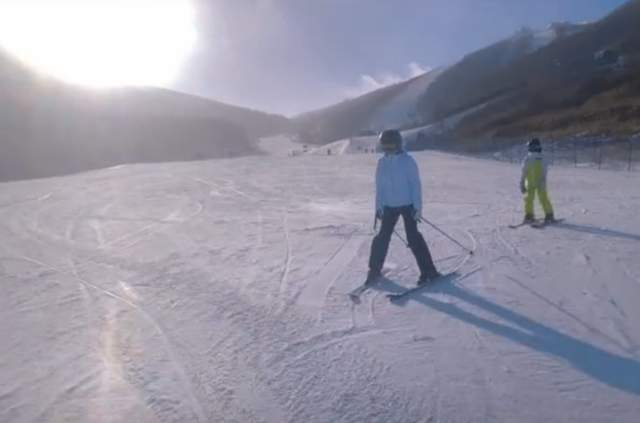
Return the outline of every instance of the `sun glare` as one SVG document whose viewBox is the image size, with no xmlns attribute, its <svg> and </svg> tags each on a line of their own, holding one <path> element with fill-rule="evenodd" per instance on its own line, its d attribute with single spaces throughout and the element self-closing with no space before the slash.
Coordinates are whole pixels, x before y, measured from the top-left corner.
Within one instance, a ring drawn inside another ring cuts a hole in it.
<svg viewBox="0 0 640 423">
<path fill-rule="evenodd" d="M 168 84 L 175 79 L 196 41 L 195 13 L 190 0 L 1 0 L 0 5 L 0 46 L 27 64 L 42 72 L 71 83 L 100 88 L 128 85 L 155 86 Z"/>
</svg>

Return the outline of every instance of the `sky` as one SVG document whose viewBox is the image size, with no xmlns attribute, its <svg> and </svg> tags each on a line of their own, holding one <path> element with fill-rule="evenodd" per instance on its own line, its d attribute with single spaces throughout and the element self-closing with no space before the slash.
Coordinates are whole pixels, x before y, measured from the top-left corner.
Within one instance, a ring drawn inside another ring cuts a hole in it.
<svg viewBox="0 0 640 423">
<path fill-rule="evenodd" d="M 511 35 L 521 27 L 544 28 L 551 22 L 566 21 L 576 22 L 597 20 L 625 2 L 625 0 L 232 0 L 194 0 L 196 6 L 198 41 L 173 88 L 233 104 L 290 116 L 332 104 L 416 75 L 430 69 L 454 63 L 468 53 Z"/>
</svg>

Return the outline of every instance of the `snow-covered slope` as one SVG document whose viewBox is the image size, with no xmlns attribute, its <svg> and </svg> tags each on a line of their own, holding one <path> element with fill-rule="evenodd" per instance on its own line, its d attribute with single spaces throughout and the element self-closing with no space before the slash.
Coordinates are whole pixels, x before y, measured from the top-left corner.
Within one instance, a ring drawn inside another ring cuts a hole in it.
<svg viewBox="0 0 640 423">
<path fill-rule="evenodd" d="M 407 82 L 395 96 L 380 106 L 370 119 L 368 127 L 381 129 L 390 128 L 399 128 L 413 124 L 418 121 L 417 107 L 419 99 L 426 91 L 432 82 L 436 80 L 443 70 L 438 69 L 419 76 Z"/>
<path fill-rule="evenodd" d="M 412 422 L 637 422 L 640 406 L 640 227 L 636 214 L 640 204 L 637 174 L 554 168 L 549 180 L 552 199 L 565 224 L 540 230 L 506 228 L 521 217 L 521 198 L 517 190 L 518 168 L 508 164 L 429 153 L 416 154 L 424 178 L 425 216 L 476 252 L 469 257 L 432 229 L 422 226 L 440 270 L 459 269 L 455 281 L 433 286 L 401 305 L 390 304 L 384 294 L 412 285 L 417 275 L 410 252 L 394 235 L 388 260 L 388 280 L 354 304 L 345 295 L 363 281 L 372 233 L 374 155 L 255 157 L 203 162 L 124 166 L 62 178 L 0 184 L 0 397 L 0 422 Z"/>
<path fill-rule="evenodd" d="M 308 150 L 307 154 L 318 155 L 334 155 L 372 153 L 374 153 L 378 147 L 378 136 L 367 136 L 363 137 L 354 137 L 347 139 L 340 140 L 318 147 L 313 148 Z"/>
</svg>

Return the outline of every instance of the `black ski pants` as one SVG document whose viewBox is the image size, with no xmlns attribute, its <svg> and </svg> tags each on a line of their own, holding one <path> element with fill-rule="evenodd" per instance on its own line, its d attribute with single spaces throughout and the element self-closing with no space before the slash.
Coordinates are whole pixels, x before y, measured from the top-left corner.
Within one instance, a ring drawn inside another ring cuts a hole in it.
<svg viewBox="0 0 640 423">
<path fill-rule="evenodd" d="M 432 276 L 436 271 L 429 249 L 422 235 L 418 230 L 416 221 L 413 216 L 414 210 L 412 206 L 406 206 L 402 207 L 385 207 L 380 230 L 372 242 L 369 264 L 370 271 L 377 273 L 381 273 L 388 250 L 388 247 L 393 233 L 400 216 L 403 217 L 408 244 L 416 260 L 421 273 L 421 278 Z"/>
</svg>

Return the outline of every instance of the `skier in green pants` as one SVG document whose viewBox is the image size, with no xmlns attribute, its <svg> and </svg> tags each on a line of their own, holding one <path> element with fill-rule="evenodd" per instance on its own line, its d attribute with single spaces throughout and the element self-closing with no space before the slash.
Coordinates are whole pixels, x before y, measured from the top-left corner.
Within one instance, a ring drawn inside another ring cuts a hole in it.
<svg viewBox="0 0 640 423">
<path fill-rule="evenodd" d="M 528 143 L 528 153 L 523 162 L 520 184 L 520 190 L 525 196 L 524 200 L 525 204 L 525 214 L 524 223 L 531 223 L 535 221 L 534 210 L 534 200 L 537 193 L 539 199 L 545 214 L 545 223 L 550 223 L 555 221 L 553 208 L 548 196 L 547 189 L 547 177 L 548 165 L 542 154 L 542 147 L 539 139 L 535 138 Z"/>
</svg>

